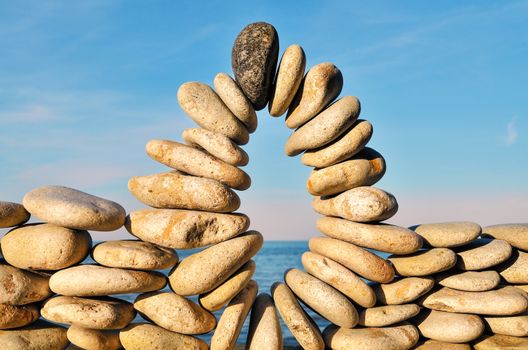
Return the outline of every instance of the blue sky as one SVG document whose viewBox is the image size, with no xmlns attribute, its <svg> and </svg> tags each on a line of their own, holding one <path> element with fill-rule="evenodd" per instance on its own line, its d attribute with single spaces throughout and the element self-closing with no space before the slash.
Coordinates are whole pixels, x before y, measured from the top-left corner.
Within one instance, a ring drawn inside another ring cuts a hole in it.
<svg viewBox="0 0 528 350">
<path fill-rule="evenodd" d="M 129 211 L 142 207 L 126 190 L 128 177 L 165 170 L 145 156 L 144 145 L 151 138 L 181 139 L 181 130 L 193 125 L 178 107 L 175 97 L 178 86 L 187 80 L 211 83 L 216 72 L 231 72 L 230 53 L 235 36 L 247 23 L 263 20 L 274 24 L 279 33 L 281 52 L 290 44 L 298 43 L 306 50 L 308 67 L 327 60 L 336 64 L 343 72 L 345 83 L 342 94 L 356 95 L 362 103 L 362 117 L 374 123 L 374 136 L 370 145 L 385 155 L 389 170 L 378 186 L 391 192 L 400 200 L 400 213 L 391 221 L 402 225 L 441 220 L 474 220 L 484 224 L 511 221 L 528 221 L 528 93 L 528 1 L 361 2 L 341 1 L 271 1 L 261 2 L 239 1 L 179 1 L 82 1 L 0 1 L 0 199 L 19 201 L 27 190 L 46 184 L 63 184 L 121 202 Z M 242 210 L 252 217 L 254 227 L 270 238 L 295 239 L 313 236 L 316 232 L 305 184 L 310 169 L 301 165 L 299 158 L 286 158 L 282 148 L 290 132 L 281 118 L 270 118 L 265 111 L 259 113 L 259 128 L 246 148 L 252 160 L 246 169 L 254 181 L 251 189 L 242 193 Z"/>
</svg>

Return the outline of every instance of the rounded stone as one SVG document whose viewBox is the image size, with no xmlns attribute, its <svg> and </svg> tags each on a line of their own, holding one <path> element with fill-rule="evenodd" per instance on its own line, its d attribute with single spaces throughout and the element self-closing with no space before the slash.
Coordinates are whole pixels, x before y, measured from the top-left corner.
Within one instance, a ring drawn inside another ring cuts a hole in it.
<svg viewBox="0 0 528 350">
<path fill-rule="evenodd" d="M 376 302 L 376 297 L 374 292 L 371 287 L 354 273 L 342 265 L 332 260 L 321 255 L 310 252 L 305 252 L 302 256 L 302 263 L 306 271 L 313 276 L 330 285 L 339 291 L 359 305 L 366 308 L 374 306 Z"/>
<path fill-rule="evenodd" d="M 423 310 L 420 315 L 413 319 L 413 323 L 419 330 L 423 337 L 439 341 L 454 343 L 464 343 L 469 342 L 479 337 L 484 332 L 484 324 L 480 317 L 476 315 L 471 315 L 431 310 Z"/>
<path fill-rule="evenodd" d="M 64 327 L 43 321 L 39 321 L 26 327 L 10 330 L 0 330 L 0 348 L 6 350 L 50 350 L 63 349 L 67 347 L 69 343 L 66 333 L 68 331 Z"/>
<path fill-rule="evenodd" d="M 353 304 L 341 293 L 332 287 L 318 279 L 298 269 L 290 269 L 285 274 L 285 281 L 288 286 L 299 299 L 324 318 L 337 325 L 342 327 L 351 328 L 357 325 L 359 316 Z"/>
<path fill-rule="evenodd" d="M 512 248 L 506 241 L 500 240 L 479 239 L 473 241 L 469 244 L 455 250 L 458 256 L 457 267 L 462 270 L 480 270 L 489 268 L 497 265 L 509 259 L 512 253 Z"/>
<path fill-rule="evenodd" d="M 279 37 L 274 27 L 270 24 L 263 22 L 256 22 L 248 25 L 239 33 L 234 43 L 232 50 L 232 68 L 237 82 L 256 110 L 262 110 L 268 102 L 275 74 L 278 57 L 279 45 Z"/>
<path fill-rule="evenodd" d="M 131 325 L 120 331 L 119 336 L 121 343 L 126 350 L 143 350 L 147 349 L 152 350 L 163 350 L 167 349 L 178 350 L 207 350 L 208 348 L 207 343 L 192 336 L 172 332 L 152 324 L 142 323 L 136 323 Z"/>
<path fill-rule="evenodd" d="M 382 305 L 398 305 L 412 302 L 428 292 L 434 287 L 434 280 L 429 277 L 408 277 L 396 280 L 393 282 L 385 284 L 375 284 L 373 287 L 378 303 Z"/>
<path fill-rule="evenodd" d="M 506 224 L 496 225 L 484 227 L 482 236 L 497 239 L 503 240 L 507 242 L 512 246 L 519 249 L 523 250 L 528 251 L 528 223 L 523 223 L 521 224 Z"/>
<path fill-rule="evenodd" d="M 525 313 L 521 315 L 511 316 L 487 316 L 483 317 L 486 326 L 492 333 L 518 337 L 528 337 L 528 314 Z"/>
<path fill-rule="evenodd" d="M 190 175 L 216 180 L 234 189 L 243 190 L 249 188 L 251 181 L 249 175 L 240 169 L 224 162 L 199 149 L 176 142 L 165 140 L 150 140 L 146 146 L 146 153 L 153 159 L 174 169 Z"/>
<path fill-rule="evenodd" d="M 392 263 L 396 273 L 402 276 L 418 276 L 416 277 L 426 276 L 447 270 L 455 266 L 457 260 L 457 256 L 452 250 L 445 248 L 434 248 L 430 250 L 424 250 L 411 254 L 403 256 L 390 255 L 388 260 Z"/>
<path fill-rule="evenodd" d="M 305 151 L 300 159 L 304 165 L 320 168 L 325 168 L 350 158 L 360 152 L 370 140 L 373 130 L 371 123 L 365 120 L 357 120 L 348 131 L 342 134 L 332 142 L 316 149 Z"/>
<path fill-rule="evenodd" d="M 306 65 L 306 57 L 304 51 L 300 45 L 290 45 L 285 51 L 282 56 L 276 75 L 272 93 L 269 102 L 269 115 L 277 117 L 283 115 L 287 110 L 291 103 L 301 83 L 304 73 Z"/>
<path fill-rule="evenodd" d="M 134 308 L 143 316 L 160 326 L 168 330 L 179 333 L 192 335 L 207 333 L 215 328 L 216 324 L 216 320 L 213 315 L 194 302 L 182 296 L 168 292 L 156 292 L 152 293 L 142 294 L 137 297 L 134 303 Z"/>
<path fill-rule="evenodd" d="M 40 311 L 39 305 L 35 304 L 30 304 L 21 306 L 17 306 L 6 304 L 0 304 L 0 329 L 8 329 L 17 328 L 21 327 L 26 326 L 34 322 L 38 319 L 40 315 L 39 311 Z"/>
<path fill-rule="evenodd" d="M 334 140 L 349 129 L 356 121 L 360 113 L 360 102 L 355 96 L 346 96 L 341 98 L 322 111 L 306 123 L 293 132 L 286 142 L 285 147 L 285 153 L 289 156 L 294 156 L 299 154 L 306 150 L 316 149 L 325 145 Z"/>
<path fill-rule="evenodd" d="M 187 82 L 180 86 L 177 93 L 177 98 L 180 106 L 185 113 L 201 127 L 207 130 L 219 133 L 229 138 L 238 144 L 246 144 L 249 140 L 249 134 L 243 123 L 233 114 L 211 87 L 205 84 L 198 82 Z"/>
<path fill-rule="evenodd" d="M 36 273 L 19 269 L 8 265 L 0 263 L 0 304 L 19 305 L 24 305 L 43 300 L 49 297 L 52 293 L 49 287 L 49 276 L 44 274 Z"/>
<path fill-rule="evenodd" d="M 394 276 L 394 271 L 391 265 L 384 259 L 367 250 L 349 243 L 331 238 L 319 237 L 315 237 L 309 240 L 309 247 L 312 252 L 322 255 L 339 263 L 363 277 L 369 280 L 382 283 L 387 283 L 393 280 Z"/>
<path fill-rule="evenodd" d="M 107 231 L 113 231 L 119 229 L 124 223 L 126 214 L 124 208 L 115 202 L 98 197 L 70 188 L 59 186 L 45 186 L 31 191 L 24 196 L 23 205 L 30 213 L 51 224 L 68 228 L 82 230 Z"/>
<path fill-rule="evenodd" d="M 256 113 L 251 103 L 239 86 L 227 73 L 218 73 L 214 79 L 214 86 L 217 93 L 224 103 L 231 111 L 246 127 L 249 133 L 253 133 L 257 129 L 258 122 Z"/>
<path fill-rule="evenodd" d="M 161 289 L 166 285 L 166 277 L 160 273 L 156 272 L 139 271 L 116 268 L 105 267 L 96 265 L 80 265 L 58 271 L 51 276 L 49 283 L 51 290 L 56 293 L 68 296 L 78 296 L 82 297 L 111 295 L 116 294 L 139 293 L 154 291 Z"/>
<path fill-rule="evenodd" d="M 115 330 L 105 330 L 89 329 L 73 325 L 68 328 L 67 334 L 68 340 L 73 344 L 83 349 L 98 350 L 116 350 L 122 348 L 119 338 L 119 332 Z"/>
<path fill-rule="evenodd" d="M 254 256 L 261 249 L 263 242 L 263 236 L 259 233 L 255 231 L 250 231 L 237 237 L 210 247 L 186 258 L 177 265 L 169 274 L 169 280 L 171 287 L 175 293 L 186 296 L 200 294 L 208 292 L 216 288 L 232 276 L 237 270 Z"/>
<path fill-rule="evenodd" d="M 403 304 L 401 305 L 391 305 L 374 307 L 361 310 L 359 314 L 359 325 L 367 327 L 383 327 L 388 326 L 407 320 L 412 317 L 417 315 L 420 311 L 420 307 L 415 304 Z"/>
<path fill-rule="evenodd" d="M 0 201 L 0 228 L 6 228 L 16 226 L 23 224 L 28 221 L 30 217 L 30 213 L 20 204 L 11 202 Z"/>
<path fill-rule="evenodd" d="M 151 243 L 140 241 L 127 240 L 125 241 L 109 241 L 100 243 L 93 248 L 92 255 L 93 259 L 98 263 L 104 266 L 111 267 L 144 270 L 155 270 L 172 268 L 178 261 L 178 256 L 174 250 L 157 246 Z"/>
<path fill-rule="evenodd" d="M 227 137 L 219 133 L 214 132 L 199 128 L 191 128 L 183 130 L 182 137 L 187 144 L 196 148 L 204 150 L 213 156 L 226 163 L 235 166 L 244 166 L 248 164 L 249 160 L 248 154 L 240 147 L 233 142 Z"/>
<path fill-rule="evenodd" d="M 474 292 L 491 290 L 496 288 L 500 282 L 500 275 L 495 271 L 470 271 L 462 272 L 456 271 L 454 272 L 443 273 L 435 277 L 437 283 L 445 287 L 465 291 L 470 291 Z"/>
<path fill-rule="evenodd" d="M 283 339 L 280 324 L 273 300 L 269 294 L 263 293 L 256 298 L 251 311 L 250 322 L 246 344 L 246 349 L 251 350 L 259 350 L 263 348 L 273 350 L 283 350 Z"/>
<path fill-rule="evenodd" d="M 271 292 L 276 306 L 282 319 L 299 344 L 306 350 L 324 350 L 325 345 L 318 327 L 308 314 L 303 309 L 292 292 L 286 284 L 277 282 L 272 285 Z"/>
<path fill-rule="evenodd" d="M 286 124 L 288 128 L 297 128 L 304 124 L 314 117 L 336 98 L 341 92 L 343 85 L 343 77 L 341 72 L 333 63 L 325 62 L 312 67 L 307 73 L 302 81 L 294 98 L 289 107 L 286 119 Z"/>
<path fill-rule="evenodd" d="M 372 222 L 383 221 L 388 219 L 395 215 L 398 209 L 398 204 L 395 197 L 389 193 L 377 188 L 376 187 L 356 187 L 331 198 L 317 197 L 313 199 L 312 206 L 315 211 L 323 215 L 339 217 L 353 221 L 360 222 Z"/>
<path fill-rule="evenodd" d="M 528 284 L 528 253 L 515 249 L 514 249 L 511 256 L 509 260 L 502 264 L 497 267 L 498 272 L 506 282 L 513 284 Z"/>
<path fill-rule="evenodd" d="M 89 299 L 65 296 L 57 296 L 47 300 L 43 305 L 41 311 L 42 317 L 52 322 L 63 323 L 91 329 L 121 329 L 128 325 L 135 317 L 135 312 L 132 304 L 122 300 L 112 298 L 98 299 Z"/>
<path fill-rule="evenodd" d="M 494 350 L 503 349 L 514 350 L 519 349 L 519 350 L 528 348 L 528 338 L 524 337 L 515 337 L 503 335 L 493 334 L 495 335 L 485 335 L 473 343 L 473 349 L 478 350 Z"/>
<path fill-rule="evenodd" d="M 232 212 L 239 208 L 240 204 L 240 199 L 237 194 L 225 185 L 215 180 L 187 175 L 175 171 L 173 172 L 134 177 L 129 180 L 128 184 L 128 188 L 133 195 L 140 201 L 145 204 L 152 207 L 162 209 L 182 209 L 201 210 L 215 212 Z"/>
<path fill-rule="evenodd" d="M 423 340 L 416 345 L 413 349 L 416 350 L 470 350 L 473 348 L 468 344 L 462 344 L 443 342 L 435 340 Z"/>
<path fill-rule="evenodd" d="M 360 223 L 333 217 L 323 217 L 317 220 L 317 228 L 324 234 L 329 237 L 345 241 L 362 247 L 393 254 L 403 255 L 413 253 L 419 250 L 422 246 L 422 241 L 421 237 L 412 231 L 402 227 L 386 224 L 370 224 Z"/>
<path fill-rule="evenodd" d="M 410 228 L 423 237 L 425 243 L 433 247 L 442 247 L 447 248 L 461 246 L 466 244 L 478 238 L 481 232 L 481 228 L 478 224 L 471 222 L 446 222 L 442 223 L 421 224 Z"/>
<path fill-rule="evenodd" d="M 228 214 L 199 211 L 170 209 L 145 209 L 130 213 L 125 224 L 125 226 L 130 233 L 142 240 L 166 247 L 178 249 L 188 249 L 197 248 L 219 243 L 235 237 L 246 231 L 248 229 L 250 222 L 249 218 L 243 214 Z"/>
</svg>

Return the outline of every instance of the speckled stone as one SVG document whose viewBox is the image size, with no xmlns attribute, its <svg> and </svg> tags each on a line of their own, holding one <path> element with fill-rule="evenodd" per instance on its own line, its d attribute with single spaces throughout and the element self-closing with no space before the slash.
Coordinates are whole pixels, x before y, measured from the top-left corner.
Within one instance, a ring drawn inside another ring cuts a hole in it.
<svg viewBox="0 0 528 350">
<path fill-rule="evenodd" d="M 341 72 L 333 63 L 325 62 L 312 67 L 305 76 L 289 108 L 286 119 L 286 124 L 288 128 L 297 128 L 304 124 L 314 117 L 336 98 L 340 93 L 343 86 L 343 77 Z"/>
<path fill-rule="evenodd" d="M 43 321 L 39 321 L 26 327 L 16 329 L 0 331 L 0 348 L 4 350 L 50 350 L 63 349 L 68 346 L 67 331 L 64 327 Z"/>
<path fill-rule="evenodd" d="M 469 342 L 479 337 L 484 332 L 484 324 L 481 318 L 476 315 L 472 315 L 431 310 L 424 309 L 412 322 L 419 330 L 423 337 L 435 340 L 453 343 L 464 343 Z"/>
<path fill-rule="evenodd" d="M 504 263 L 498 266 L 497 269 L 504 280 L 509 283 L 516 284 L 528 284 L 528 253 L 515 249 L 514 249 L 510 258 Z"/>
<path fill-rule="evenodd" d="M 420 312 L 420 307 L 415 304 L 404 304 L 400 305 L 390 305 L 373 307 L 361 310 L 359 314 L 359 325 L 367 327 L 383 327 L 388 326 L 407 320 L 416 315 Z"/>
<path fill-rule="evenodd" d="M 99 350 L 116 350 L 122 348 L 119 338 L 119 332 L 115 330 L 98 330 L 85 328 L 73 325 L 69 327 L 67 333 L 68 341 L 82 349 Z"/>
<path fill-rule="evenodd" d="M 356 187 L 331 198 L 324 198 L 317 197 L 313 199 L 312 206 L 315 211 L 323 215 L 335 216 L 358 222 L 370 222 L 387 220 L 397 213 L 398 208 L 398 204 L 395 197 L 391 194 L 375 187 Z"/>
<path fill-rule="evenodd" d="M 528 251 L 528 223 L 522 223 L 518 224 L 506 224 L 496 225 L 484 227 L 482 237 L 489 237 L 506 241 L 511 245 L 516 248 L 526 251 Z"/>
<path fill-rule="evenodd" d="M 518 337 L 528 337 L 528 313 L 525 313 L 521 315 L 511 316 L 487 316 L 483 317 L 486 326 L 492 333 Z"/>
<path fill-rule="evenodd" d="M 201 247 L 222 242 L 239 235 L 248 229 L 250 221 L 246 215 L 242 214 L 228 214 L 199 211 L 171 209 L 145 209 L 132 212 L 128 216 L 125 226 L 130 233 L 142 240 L 166 247 L 178 249 L 188 249 Z"/>
<path fill-rule="evenodd" d="M 412 302 L 432 289 L 434 285 L 434 280 L 429 277 L 409 277 L 396 280 L 390 283 L 372 285 L 377 298 L 378 304 L 385 305 L 398 305 Z"/>
<path fill-rule="evenodd" d="M 235 80 L 225 73 L 218 73 L 214 79 L 214 86 L 217 93 L 224 103 L 231 111 L 246 127 L 249 133 L 253 133 L 257 129 L 258 122 L 256 113 L 251 103 Z"/>
<path fill-rule="evenodd" d="M 274 27 L 268 23 L 262 22 L 257 22 L 248 25 L 239 33 L 234 43 L 232 51 L 232 67 L 237 82 L 253 105 L 256 110 L 260 110 L 264 108 L 271 93 L 271 89 L 274 78 L 278 57 L 279 45 L 279 37 Z"/>
<path fill-rule="evenodd" d="M 423 224 L 411 227 L 418 234 L 423 237 L 425 243 L 433 247 L 455 247 L 464 245 L 476 239 L 481 234 L 481 228 L 478 224 L 471 222 L 445 222 L 443 223 L 439 223 Z"/>
<path fill-rule="evenodd" d="M 5 304 L 0 304 L 0 329 L 6 329 L 17 328 L 25 326 L 30 324 L 34 322 L 39 318 L 40 314 L 40 309 L 38 304 L 30 304 L 21 306 L 17 306 Z"/>
<path fill-rule="evenodd" d="M 50 296 L 52 293 L 49 287 L 49 279 L 48 275 L 36 273 L 19 269 L 0 262 L 0 304 L 19 305 L 24 305 L 43 300 Z"/>
<path fill-rule="evenodd" d="M 20 204 L 11 202 L 0 201 L 0 228 L 6 228 L 15 226 L 20 225 L 28 221 L 30 217 L 30 213 Z"/>
<path fill-rule="evenodd" d="M 480 270 L 489 268 L 497 265 L 509 259 L 512 253 L 512 248 L 508 242 L 501 240 L 480 239 L 471 242 L 471 243 L 455 250 L 458 256 L 457 267 L 462 270 Z"/>
<path fill-rule="evenodd" d="M 462 344 L 443 342 L 435 340 L 422 340 L 412 349 L 417 350 L 471 350 L 471 346 L 468 344 Z"/>
<path fill-rule="evenodd" d="M 31 191 L 24 196 L 23 203 L 24 207 L 33 215 L 49 223 L 59 226 L 82 230 L 107 231 L 111 231 L 116 230 L 124 224 L 126 214 L 124 208 L 115 202 L 98 197 L 70 188 L 58 186 L 45 186 Z"/>
<path fill-rule="evenodd" d="M 152 324 L 142 323 L 135 323 L 120 331 L 119 336 L 121 343 L 126 350 L 143 350 L 147 349 L 152 350 L 164 350 L 168 349 L 177 350 L 207 350 L 209 346 L 205 342 L 192 336 L 172 332 Z"/>
<path fill-rule="evenodd" d="M 495 335 L 485 335 L 473 343 L 473 349 L 478 350 L 497 350 L 502 349 L 515 350 L 519 349 L 519 350 L 528 348 L 528 337 L 516 337 L 501 335 L 493 334 Z"/>
<path fill-rule="evenodd" d="M 500 284 L 500 275 L 495 271 L 468 271 L 464 272 L 456 271 L 452 271 L 444 273 L 435 276 L 437 283 L 445 287 L 465 291 L 471 291 L 475 292 L 482 291 L 486 291 L 494 289 Z"/>
<path fill-rule="evenodd" d="M 421 251 L 411 254 L 403 256 L 390 255 L 388 260 L 392 263 L 396 273 L 402 276 L 426 276 L 447 270 L 455 266 L 457 260 L 457 256 L 452 250 L 445 248 L 433 248 L 435 249 Z"/>
<path fill-rule="evenodd" d="M 251 311 L 250 322 L 246 344 L 246 349 L 251 350 L 260 350 L 264 348 L 272 350 L 283 350 L 283 339 L 279 320 L 273 300 L 269 294 L 263 293 L 256 298 Z"/>
<path fill-rule="evenodd" d="M 182 136 L 183 139 L 187 144 L 196 148 L 204 150 L 213 156 L 226 163 L 235 166 L 244 166 L 248 164 L 249 160 L 248 154 L 240 147 L 233 142 L 227 137 L 219 133 L 199 128 L 188 128 L 183 131 Z"/>
</svg>

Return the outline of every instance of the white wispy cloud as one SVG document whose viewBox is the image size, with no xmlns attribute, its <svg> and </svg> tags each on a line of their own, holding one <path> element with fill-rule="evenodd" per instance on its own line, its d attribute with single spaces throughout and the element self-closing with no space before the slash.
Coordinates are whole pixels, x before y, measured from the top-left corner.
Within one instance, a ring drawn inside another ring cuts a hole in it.
<svg viewBox="0 0 528 350">
<path fill-rule="evenodd" d="M 518 133 L 516 125 L 516 118 L 512 118 L 508 123 L 506 129 L 506 134 L 505 141 L 508 146 L 512 145 L 517 141 L 518 137 Z"/>
<path fill-rule="evenodd" d="M 38 105 L 34 105 L 24 106 L 22 109 L 0 113 L 0 124 L 7 123 L 38 123 L 59 121 L 60 119 L 59 115 L 51 108 L 49 106 L 37 104 Z"/>
</svg>

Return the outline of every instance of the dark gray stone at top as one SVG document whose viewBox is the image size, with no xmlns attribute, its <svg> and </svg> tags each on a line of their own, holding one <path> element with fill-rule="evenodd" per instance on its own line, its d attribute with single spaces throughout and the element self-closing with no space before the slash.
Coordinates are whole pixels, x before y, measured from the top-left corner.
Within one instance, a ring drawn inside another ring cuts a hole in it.
<svg viewBox="0 0 528 350">
<path fill-rule="evenodd" d="M 261 110 L 266 106 L 273 82 L 278 58 L 279 44 L 278 34 L 273 26 L 264 22 L 257 22 L 248 25 L 239 33 L 235 41 L 232 51 L 232 67 L 236 80 L 256 110 Z"/>
</svg>

